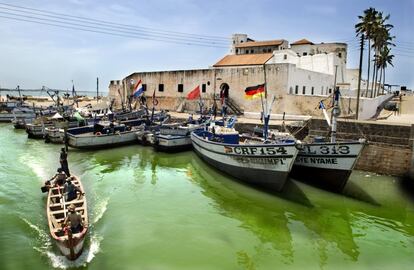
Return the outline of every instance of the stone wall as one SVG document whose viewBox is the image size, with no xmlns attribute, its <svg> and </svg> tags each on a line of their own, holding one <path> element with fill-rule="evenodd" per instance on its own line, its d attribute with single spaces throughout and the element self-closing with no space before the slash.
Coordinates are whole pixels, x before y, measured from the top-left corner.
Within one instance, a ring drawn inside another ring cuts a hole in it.
<svg viewBox="0 0 414 270">
<path fill-rule="evenodd" d="M 122 100 L 125 104 L 133 89 L 134 83 L 141 79 L 147 90 L 144 96 L 151 97 L 154 91 L 157 98 L 169 100 L 160 104 L 159 108 L 175 111 L 185 99 L 186 95 L 198 85 L 206 91 L 201 94 L 203 99 L 213 99 L 214 95 L 218 96 L 222 84 L 228 84 L 230 97 L 244 112 L 260 112 L 262 108 L 261 98 L 251 100 L 245 99 L 244 90 L 248 87 L 253 86 L 267 82 L 266 88 L 269 97 L 275 96 L 277 100 L 272 107 L 272 113 L 282 113 L 315 116 L 321 116 L 322 112 L 318 108 L 319 101 L 327 98 L 333 90 L 334 76 L 329 74 L 302 69 L 291 63 L 281 63 L 279 64 L 266 64 L 265 69 L 261 66 L 230 67 L 193 70 L 166 71 L 158 72 L 140 72 L 131 74 L 122 80 L 112 81 L 109 87 L 109 97 L 115 99 L 115 105 L 120 107 Z M 361 98 L 360 107 L 360 119 L 369 119 L 375 114 L 378 107 L 386 96 L 381 96 L 373 99 Z M 343 115 L 354 114 L 356 106 L 356 98 L 343 97 L 341 101 Z M 160 91 L 160 84 L 163 84 L 163 91 Z"/>
<path fill-rule="evenodd" d="M 384 145 L 391 145 L 396 147 L 398 146 L 407 148 L 411 148 L 412 135 L 414 128 L 413 126 L 409 125 L 383 123 L 364 121 L 346 120 L 338 119 L 337 137 L 343 139 L 353 139 L 366 138 L 369 142 Z M 314 136 L 324 136 L 328 134 L 329 128 L 325 120 L 321 118 L 313 118 L 309 125 L 309 135 Z"/>
<path fill-rule="evenodd" d="M 368 171 L 375 172 L 381 174 L 385 174 L 398 176 L 402 176 L 407 175 L 410 170 L 411 164 L 411 157 L 413 152 L 411 148 L 398 147 L 387 145 L 380 145 L 373 143 L 371 143 L 365 146 L 357 163 L 355 169 Z"/>
<path fill-rule="evenodd" d="M 405 176 L 413 172 L 414 160 L 414 125 L 389 124 L 363 121 L 345 120 L 339 120 L 337 137 L 343 139 L 356 139 L 363 138 L 367 139 L 368 144 L 364 149 L 357 163 L 356 168 L 357 169 L 398 176 Z M 312 119 L 309 123 L 309 135 L 316 136 L 327 136 L 329 128 L 324 119 Z"/>
</svg>

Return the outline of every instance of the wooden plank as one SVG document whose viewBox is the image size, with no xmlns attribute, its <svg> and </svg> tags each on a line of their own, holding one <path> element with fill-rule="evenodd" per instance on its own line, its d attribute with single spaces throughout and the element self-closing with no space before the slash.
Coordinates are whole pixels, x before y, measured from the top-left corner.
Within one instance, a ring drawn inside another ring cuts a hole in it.
<svg viewBox="0 0 414 270">
<path fill-rule="evenodd" d="M 58 210 L 56 211 L 51 211 L 51 212 L 53 215 L 65 213 L 68 211 L 64 210 Z M 85 211 L 85 209 L 82 205 L 82 207 L 75 208 L 76 211 Z"/>
<path fill-rule="evenodd" d="M 55 228 L 59 228 L 59 226 L 58 222 L 55 217 L 51 214 L 50 217 L 50 219 L 54 227 Z"/>
<path fill-rule="evenodd" d="M 84 199 L 80 199 L 82 200 L 75 200 L 69 201 L 65 201 L 65 205 L 75 204 L 84 203 Z M 63 204 L 59 203 L 55 203 L 57 204 L 51 204 L 50 207 L 53 207 L 60 206 Z"/>
</svg>

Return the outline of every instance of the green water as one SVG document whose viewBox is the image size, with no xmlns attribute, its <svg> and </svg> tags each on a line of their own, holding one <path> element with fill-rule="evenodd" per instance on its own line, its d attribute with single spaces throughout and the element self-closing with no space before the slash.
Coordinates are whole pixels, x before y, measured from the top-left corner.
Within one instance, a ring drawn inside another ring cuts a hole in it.
<svg viewBox="0 0 414 270">
<path fill-rule="evenodd" d="M 150 148 L 136 145 L 109 150 L 95 151 L 69 151 L 69 162 L 71 171 L 81 177 L 86 190 L 91 228 L 83 255 L 75 262 L 70 262 L 61 256 L 49 237 L 45 213 L 45 195 L 40 192 L 41 183 L 53 174 L 58 166 L 59 146 L 46 144 L 42 141 L 28 139 L 24 131 L 15 131 L 11 125 L 0 124 L 0 269 L 38 269 L 82 267 L 92 269 L 414 269 L 414 190 L 403 192 L 399 179 L 362 172 L 354 172 L 343 196 L 323 191 L 291 180 L 282 194 L 271 194 L 256 190 L 236 182 L 206 165 L 192 152 L 169 155 L 155 152 Z"/>
</svg>

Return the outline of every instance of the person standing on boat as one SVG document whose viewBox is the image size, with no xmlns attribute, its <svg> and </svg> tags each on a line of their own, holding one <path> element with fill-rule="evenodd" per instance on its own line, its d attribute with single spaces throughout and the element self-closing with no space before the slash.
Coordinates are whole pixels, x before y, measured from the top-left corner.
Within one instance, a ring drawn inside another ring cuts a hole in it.
<svg viewBox="0 0 414 270">
<path fill-rule="evenodd" d="M 65 148 L 61 148 L 60 158 L 60 162 L 62 170 L 66 173 L 67 177 L 70 177 L 70 174 L 68 165 L 67 156 L 67 151 L 66 153 Z"/>
<path fill-rule="evenodd" d="M 85 195 L 84 194 L 80 189 L 79 187 L 75 186 L 72 182 L 73 177 L 68 177 L 70 178 L 67 178 L 63 191 L 66 197 L 66 201 L 71 201 L 77 198 L 77 193 L 78 191 L 81 195 Z"/>
<path fill-rule="evenodd" d="M 76 212 L 76 208 L 74 204 L 71 204 L 68 208 L 69 213 L 64 221 L 63 225 L 66 226 L 70 223 L 70 227 L 72 234 L 78 233 L 82 231 L 83 227 L 83 223 L 82 218 L 80 214 Z"/>
</svg>

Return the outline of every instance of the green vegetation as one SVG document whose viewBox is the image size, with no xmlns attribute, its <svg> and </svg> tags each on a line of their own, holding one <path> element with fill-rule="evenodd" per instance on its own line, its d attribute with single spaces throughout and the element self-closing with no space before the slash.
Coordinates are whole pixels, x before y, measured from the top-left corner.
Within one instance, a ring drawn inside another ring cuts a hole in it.
<svg viewBox="0 0 414 270">
<path fill-rule="evenodd" d="M 386 22 L 391 18 L 389 14 L 385 16 L 380 12 L 371 7 L 365 10 L 363 15 L 358 17 L 360 22 L 355 25 L 356 35 L 360 36 L 368 41 L 368 57 L 367 86 L 365 96 L 368 96 L 370 69 L 370 64 L 373 60 L 372 87 L 370 97 L 374 97 L 378 95 L 382 84 L 383 87 L 385 81 L 385 71 L 389 63 L 392 67 L 392 60 L 394 56 L 391 53 L 391 47 L 396 45 L 393 42 L 396 36 L 392 36 L 390 32 L 393 27 L 394 26 Z M 371 61 L 371 49 L 374 53 L 374 57 Z"/>
</svg>

